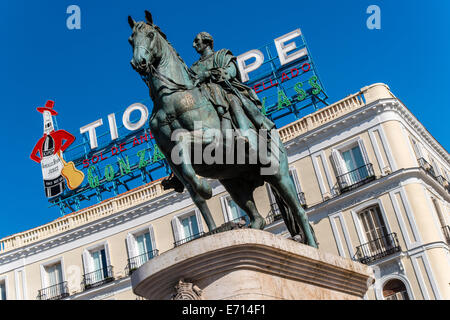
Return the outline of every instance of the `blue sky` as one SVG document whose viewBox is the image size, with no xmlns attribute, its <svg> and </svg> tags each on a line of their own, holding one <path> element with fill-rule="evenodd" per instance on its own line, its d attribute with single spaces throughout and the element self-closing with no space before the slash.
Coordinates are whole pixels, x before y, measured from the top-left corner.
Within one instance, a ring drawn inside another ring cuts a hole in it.
<svg viewBox="0 0 450 320">
<path fill-rule="evenodd" d="M 450 149 L 450 139 L 446 125 L 450 115 L 448 104 L 450 58 L 450 0 L 411 0 L 279 1 L 229 1 L 225 4 L 217 1 L 88 1 L 84 0 L 32 1 L 15 0 L 0 2 L 0 30 L 2 42 L 0 53 L 0 81 L 3 115 L 1 130 L 3 149 L 1 160 L 3 182 L 0 186 L 1 210 L 0 237 L 26 230 L 59 218 L 59 209 L 49 207 L 43 190 L 40 166 L 28 158 L 33 146 L 42 135 L 42 117 L 35 108 L 43 105 L 47 99 L 55 99 L 59 127 L 77 134 L 80 127 L 100 118 L 105 120 L 109 113 L 122 110 L 132 103 L 148 99 L 148 90 L 130 66 L 131 50 L 127 40 L 130 34 L 127 18 L 129 13 L 137 20 L 144 20 L 144 9 L 151 11 L 156 22 L 189 66 L 199 57 L 192 47 L 192 40 L 199 31 L 208 31 L 215 39 L 215 48 L 229 48 L 236 55 L 261 46 L 280 36 L 300 27 L 305 36 L 331 103 L 341 99 L 367 85 L 378 82 L 385 82 L 446 149 Z M 66 26 L 66 7 L 76 3 L 81 9 L 81 30 L 68 30 Z M 381 8 L 381 30 L 368 30 L 366 8 L 373 3 Z"/>
</svg>

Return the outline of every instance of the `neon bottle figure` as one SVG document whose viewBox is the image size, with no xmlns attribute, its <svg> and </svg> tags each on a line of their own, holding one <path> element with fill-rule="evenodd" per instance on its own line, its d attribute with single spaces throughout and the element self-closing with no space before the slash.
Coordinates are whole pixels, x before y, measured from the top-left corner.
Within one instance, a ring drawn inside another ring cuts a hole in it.
<svg viewBox="0 0 450 320">
<path fill-rule="evenodd" d="M 63 192 L 65 180 L 61 173 L 64 166 L 58 153 L 64 151 L 76 138 L 65 130 L 59 130 L 55 131 L 54 128 L 52 116 L 58 113 L 53 109 L 54 101 L 49 100 L 44 107 L 37 108 L 37 110 L 43 114 L 44 126 L 44 135 L 36 144 L 30 157 L 33 160 L 41 164 L 42 173 L 43 177 L 46 196 L 49 198 L 57 196 Z M 41 157 L 36 155 L 39 151 Z"/>
<path fill-rule="evenodd" d="M 44 119 L 44 133 L 46 136 L 44 143 L 42 147 L 42 154 L 41 165 L 45 191 L 46 195 L 48 198 L 56 196 L 62 193 L 64 189 L 64 179 L 61 173 L 62 167 L 63 169 L 63 164 L 61 160 L 55 152 L 55 142 L 50 133 L 54 130 L 53 123 L 51 115 L 49 111 L 44 111 L 43 115 Z"/>
</svg>

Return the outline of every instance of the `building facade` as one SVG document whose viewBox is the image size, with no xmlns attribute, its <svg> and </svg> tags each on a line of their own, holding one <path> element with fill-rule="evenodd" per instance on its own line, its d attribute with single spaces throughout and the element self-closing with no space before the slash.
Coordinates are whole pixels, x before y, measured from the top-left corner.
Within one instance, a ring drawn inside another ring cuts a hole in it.
<svg viewBox="0 0 450 320">
<path fill-rule="evenodd" d="M 287 149 L 291 175 L 302 203 L 314 228 L 319 244 L 319 249 L 373 266 L 376 280 L 366 295 L 365 299 L 450 299 L 450 185 L 450 156 L 385 84 L 375 84 L 279 129 L 280 135 Z M 199 237 L 208 230 L 199 212 L 186 192 L 179 194 L 172 191 L 164 191 L 158 180 L 63 217 L 42 226 L 0 240 L 0 299 L 140 299 L 132 292 L 130 275 L 134 270 L 155 256 Z M 289 237 L 269 187 L 263 186 L 254 191 L 258 211 L 267 218 L 266 231 Z M 219 184 L 213 183 L 213 197 L 207 201 L 217 225 L 240 218 L 243 214 Z"/>
</svg>

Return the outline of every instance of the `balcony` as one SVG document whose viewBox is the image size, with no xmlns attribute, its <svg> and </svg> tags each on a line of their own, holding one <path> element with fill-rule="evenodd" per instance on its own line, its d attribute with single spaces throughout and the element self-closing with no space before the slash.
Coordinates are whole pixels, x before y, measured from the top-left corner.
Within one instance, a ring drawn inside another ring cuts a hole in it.
<svg viewBox="0 0 450 320">
<path fill-rule="evenodd" d="M 447 242 L 450 244 L 450 226 L 446 225 L 447 226 L 442 227 L 443 233 Z"/>
<path fill-rule="evenodd" d="M 189 236 L 183 239 L 179 240 L 175 242 L 174 241 L 174 246 L 176 247 L 186 243 L 194 240 L 201 237 L 206 233 L 204 232 L 200 232 L 200 233 Z"/>
<path fill-rule="evenodd" d="M 338 186 L 340 193 L 343 193 L 357 188 L 362 185 L 374 180 L 375 176 L 373 169 L 373 165 L 370 163 L 344 174 L 337 177 Z"/>
<path fill-rule="evenodd" d="M 38 291 L 38 299 L 41 300 L 59 300 L 65 298 L 69 296 L 68 286 L 66 281 L 53 285 L 43 289 L 42 289 Z"/>
<path fill-rule="evenodd" d="M 450 183 L 441 175 L 437 176 L 437 175 L 432 165 L 429 163 L 423 158 L 419 158 L 418 161 L 420 167 L 424 169 L 427 174 L 428 174 L 441 184 L 444 188 L 448 192 L 450 193 Z"/>
<path fill-rule="evenodd" d="M 420 167 L 421 167 L 429 174 L 434 178 L 436 178 L 436 175 L 433 167 L 423 158 L 419 158 L 418 160 Z"/>
<path fill-rule="evenodd" d="M 307 208 L 307 206 L 305 196 L 303 192 L 298 192 L 298 194 L 297 195 L 301 206 L 305 209 Z M 277 203 L 275 202 L 273 202 L 270 204 L 271 208 L 271 215 L 272 213 L 276 215 L 281 214 Z"/>
<path fill-rule="evenodd" d="M 106 283 L 110 282 L 114 280 L 113 273 L 113 268 L 112 266 L 108 266 L 105 268 L 99 269 L 93 272 L 88 273 L 83 275 L 83 281 L 82 283 L 85 291 L 91 288 L 100 286 Z"/>
<path fill-rule="evenodd" d="M 400 245 L 399 245 L 396 233 L 392 233 L 387 235 L 368 242 L 357 247 L 356 253 L 353 259 L 359 261 L 360 263 L 367 264 L 380 259 L 387 256 L 401 251 Z"/>
<path fill-rule="evenodd" d="M 126 269 L 126 273 L 127 275 L 131 275 L 133 271 L 137 269 L 149 260 L 158 255 L 159 251 L 155 249 L 156 250 L 150 251 L 145 253 L 128 259 L 128 263 Z"/>
<path fill-rule="evenodd" d="M 265 219 L 266 223 L 267 226 L 277 221 L 282 220 L 282 216 L 281 213 L 276 204 L 273 204 L 271 205 L 272 209 L 269 214 Z M 276 206 L 276 210 L 274 210 L 274 206 Z"/>
</svg>

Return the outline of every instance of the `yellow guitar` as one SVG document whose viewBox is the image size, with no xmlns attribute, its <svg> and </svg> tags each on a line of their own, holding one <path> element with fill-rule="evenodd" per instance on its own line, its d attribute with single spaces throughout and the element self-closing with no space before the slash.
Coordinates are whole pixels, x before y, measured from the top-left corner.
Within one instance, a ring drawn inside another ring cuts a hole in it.
<svg viewBox="0 0 450 320">
<path fill-rule="evenodd" d="M 61 152 L 58 152 L 58 156 L 59 156 L 64 166 L 62 170 L 61 169 L 61 174 L 63 175 L 66 180 L 68 188 L 71 190 L 73 190 L 80 186 L 84 179 L 84 173 L 76 168 L 73 162 L 71 161 L 67 163 L 63 158 Z"/>
</svg>

